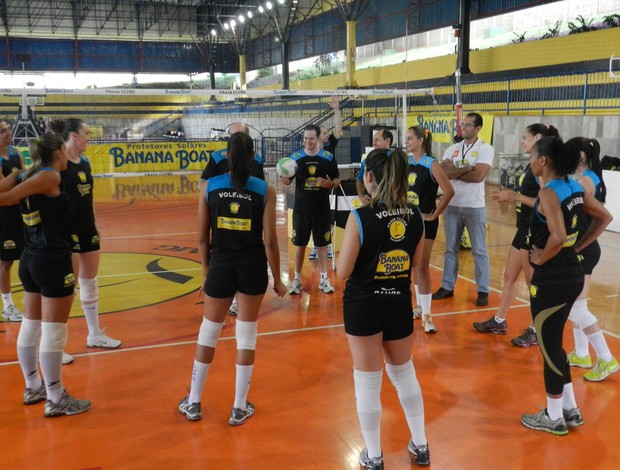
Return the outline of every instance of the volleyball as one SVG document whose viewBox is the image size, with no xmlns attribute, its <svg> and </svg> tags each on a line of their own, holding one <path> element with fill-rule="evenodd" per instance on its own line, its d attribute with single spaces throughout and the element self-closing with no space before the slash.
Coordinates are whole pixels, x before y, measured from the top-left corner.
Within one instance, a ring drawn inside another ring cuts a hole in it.
<svg viewBox="0 0 620 470">
<path fill-rule="evenodd" d="M 297 168 L 297 163 L 292 158 L 286 157 L 279 160 L 276 165 L 276 171 L 279 176 L 289 178 L 294 176 L 296 172 Z"/>
</svg>

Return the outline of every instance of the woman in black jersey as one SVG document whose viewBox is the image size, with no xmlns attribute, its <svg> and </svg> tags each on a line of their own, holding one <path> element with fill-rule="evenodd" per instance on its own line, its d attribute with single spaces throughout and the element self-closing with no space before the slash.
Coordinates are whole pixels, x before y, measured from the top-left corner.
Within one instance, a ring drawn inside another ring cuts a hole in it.
<svg viewBox="0 0 620 470">
<path fill-rule="evenodd" d="M 597 354 L 597 361 L 592 369 L 584 375 L 584 379 L 591 381 L 601 381 L 611 374 L 620 371 L 620 364 L 611 353 L 597 319 L 590 311 L 588 307 L 588 299 L 592 273 L 601 256 L 601 249 L 599 244 L 596 240 L 579 252 L 585 275 L 585 286 L 572 308 L 569 317 L 573 325 L 573 335 L 576 349 L 569 354 L 568 359 L 571 366 L 590 368 L 592 364 L 589 352 L 589 342 Z M 602 203 L 606 202 L 606 188 L 602 176 L 602 169 L 600 161 L 600 144 L 594 139 L 589 139 L 582 137 L 576 137 L 565 143 L 580 155 L 579 165 L 575 177 L 586 193 L 590 194 Z M 587 218 L 586 225 L 590 222 Z"/>
<path fill-rule="evenodd" d="M 72 243 L 74 272 L 78 281 L 81 306 L 87 323 L 88 331 L 86 342 L 87 347 L 96 347 L 112 349 L 120 346 L 121 341 L 107 336 L 99 324 L 99 289 L 97 277 L 100 261 L 100 239 L 95 220 L 93 197 L 93 179 L 90 164 L 84 155 L 90 139 L 89 127 L 81 120 L 74 118 L 49 122 L 49 127 L 63 137 L 67 148 L 68 158 L 67 168 L 61 174 L 65 188 L 70 200 L 68 221 Z M 68 354 L 64 352 L 63 363 L 69 363 L 74 359 Z"/>
<path fill-rule="evenodd" d="M 276 294 L 281 297 L 287 292 L 280 278 L 279 250 L 275 224 L 276 191 L 263 180 L 250 175 L 250 163 L 254 156 L 253 141 L 248 134 L 239 131 L 230 137 L 228 144 L 229 173 L 210 178 L 202 188 L 199 203 L 199 247 L 205 279 L 204 286 L 205 297 L 203 318 L 199 333 L 192 374 L 190 393 L 179 403 L 178 410 L 189 420 L 198 420 L 202 418 L 200 401 L 207 374 L 215 353 L 215 347 L 234 295 L 237 295 L 238 306 L 236 324 L 237 353 L 236 362 L 236 387 L 235 398 L 229 421 L 230 425 L 241 425 L 254 414 L 254 406 L 247 399 L 254 363 L 257 334 L 257 317 L 268 283 L 267 263 L 271 269 Z"/>
<path fill-rule="evenodd" d="M 452 185 L 442 165 L 432 155 L 432 133 L 420 126 L 411 126 L 406 133 L 406 148 L 409 153 L 409 168 L 408 181 L 409 185 L 408 200 L 419 208 L 423 215 L 425 230 L 424 249 L 420 264 L 416 266 L 414 287 L 416 298 L 416 306 L 413 311 L 414 318 L 421 318 L 425 333 L 436 333 L 436 328 L 432 320 L 431 309 L 431 300 L 432 294 L 430 268 L 430 259 L 439 224 L 439 217 L 445 210 L 455 193 Z M 439 187 L 442 191 L 442 195 L 438 205 L 436 203 Z"/>
<path fill-rule="evenodd" d="M 11 269 L 15 260 L 19 260 L 23 249 L 23 234 L 21 214 L 18 204 L 7 207 L 0 207 L 0 292 L 3 302 L 2 317 L 9 321 L 18 322 L 22 320 L 22 313 L 13 302 L 11 290 Z M 1 167 L 0 178 L 8 176 L 13 172 L 21 170 L 25 167 L 23 157 L 17 148 L 11 145 L 12 139 L 11 126 L 6 120 L 0 120 L 0 157 Z"/>
<path fill-rule="evenodd" d="M 568 434 L 568 428 L 583 425 L 583 419 L 575 400 L 567 357 L 562 345 L 564 327 L 573 304 L 584 286 L 584 272 L 577 254 L 599 236 L 612 219 L 608 211 L 590 194 L 586 193 L 576 181 L 567 177 L 576 170 L 580 155 L 556 137 L 545 137 L 533 146 L 530 157 L 531 170 L 534 176 L 541 177 L 547 183 L 539 191 L 532 214 L 528 244 L 530 248 L 530 261 L 534 269 L 530 291 L 531 310 L 544 363 L 544 379 L 547 398 L 547 408 L 537 413 L 521 415 L 522 424 L 528 428 L 545 431 L 557 435 Z M 593 219 L 585 233 L 581 234 L 585 213 Z"/>
<path fill-rule="evenodd" d="M 431 461 L 425 433 L 423 399 L 411 357 L 413 325 L 411 310 L 411 271 L 419 262 L 423 253 L 424 225 L 419 208 L 407 202 L 408 180 L 408 157 L 402 150 L 375 149 L 367 157 L 363 184 L 371 197 L 369 204 L 352 211 L 347 223 L 337 267 L 338 277 L 347 280 L 343 298 L 344 322 L 353 362 L 356 400 L 359 419 L 366 446 L 359 457 L 360 466 L 367 469 L 380 469 L 384 467 L 380 441 L 381 400 L 380 395 L 384 360 L 388 376 L 397 390 L 411 433 L 408 449 L 415 463 L 426 466 Z"/>
<path fill-rule="evenodd" d="M 522 271 L 526 284 L 530 285 L 532 273 L 532 268 L 529 262 L 529 247 L 525 244 L 529 228 L 532 210 L 540 187 L 538 178 L 532 174 L 531 167 L 529 163 L 518 178 L 518 189 L 514 191 L 502 187 L 491 194 L 490 198 L 499 202 L 508 202 L 515 203 L 516 221 L 517 230 L 512 242 L 504 271 L 502 294 L 498 310 L 495 315 L 484 321 L 472 323 L 477 332 L 506 335 L 507 331 L 507 323 L 505 319 L 510 307 L 516 296 L 519 285 L 519 278 Z M 559 137 L 558 131 L 555 127 L 538 122 L 527 127 L 521 136 L 521 146 L 524 153 L 529 155 L 534 144 L 544 137 L 552 136 Z M 510 340 L 513 345 L 521 347 L 537 346 L 536 332 L 532 322 L 527 329 L 522 330 L 520 335 Z"/>
<path fill-rule="evenodd" d="M 32 405 L 46 400 L 44 413 L 46 417 L 78 414 L 89 410 L 90 402 L 85 400 L 77 400 L 67 394 L 61 379 L 62 352 L 67 338 L 67 321 L 73 298 L 74 282 L 71 260 L 71 247 L 67 230 L 66 215 L 69 201 L 62 184 L 60 173 L 67 166 L 67 153 L 62 137 L 52 134 L 46 134 L 31 142 L 30 149 L 33 165 L 16 186 L 6 192 L 17 181 L 17 173 L 10 175 L 0 183 L 0 205 L 10 205 L 19 203 L 24 223 L 24 248 L 19 267 L 19 274 L 24 290 L 24 315 L 17 341 L 18 357 L 26 383 L 23 404 Z M 43 383 L 37 367 L 39 361 L 45 382 Z"/>
</svg>

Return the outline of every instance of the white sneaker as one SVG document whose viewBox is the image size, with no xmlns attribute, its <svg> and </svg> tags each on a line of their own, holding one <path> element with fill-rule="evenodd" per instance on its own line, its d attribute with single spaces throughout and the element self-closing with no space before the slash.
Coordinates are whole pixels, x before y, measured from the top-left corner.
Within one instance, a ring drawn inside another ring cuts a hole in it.
<svg viewBox="0 0 620 470">
<path fill-rule="evenodd" d="M 121 345 L 121 341 L 111 338 L 105 335 L 105 328 L 99 331 L 99 335 L 94 336 L 88 335 L 86 343 L 87 347 L 93 347 L 113 349 L 118 347 Z"/>
<path fill-rule="evenodd" d="M 235 296 L 229 308 L 228 312 L 229 314 L 234 316 L 237 315 L 237 311 L 238 305 L 236 296 Z"/>
<path fill-rule="evenodd" d="M 422 307 L 418 305 L 412 310 L 413 320 L 422 318 L 422 312 L 423 314 Z"/>
<path fill-rule="evenodd" d="M 302 285 L 301 280 L 297 279 L 294 279 L 292 284 L 288 292 L 291 295 L 299 295 L 302 289 Z"/>
<path fill-rule="evenodd" d="M 62 365 L 64 365 L 71 364 L 74 360 L 73 356 L 63 351 L 62 356 Z"/>
<path fill-rule="evenodd" d="M 432 320 L 432 318 L 430 314 L 426 314 L 422 320 L 422 325 L 424 328 L 424 332 L 427 333 L 436 333 L 436 328 Z"/>
<path fill-rule="evenodd" d="M 319 290 L 320 290 L 325 293 L 329 294 L 334 293 L 334 289 L 330 282 L 328 278 L 325 278 L 320 280 L 319 286 Z"/>
<path fill-rule="evenodd" d="M 21 322 L 23 318 L 22 312 L 14 305 L 11 305 L 3 309 L 2 313 L 2 317 L 6 319 L 11 322 Z"/>
</svg>

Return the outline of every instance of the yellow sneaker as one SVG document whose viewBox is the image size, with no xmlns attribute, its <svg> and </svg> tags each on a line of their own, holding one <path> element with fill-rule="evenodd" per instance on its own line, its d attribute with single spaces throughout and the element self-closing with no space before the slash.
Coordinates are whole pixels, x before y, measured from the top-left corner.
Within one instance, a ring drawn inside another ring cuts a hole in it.
<svg viewBox="0 0 620 470">
<path fill-rule="evenodd" d="M 578 356 L 575 351 L 572 351 L 567 358 L 570 366 L 584 368 L 592 368 L 592 363 L 590 355 L 583 357 Z"/>
<path fill-rule="evenodd" d="M 596 363 L 593 369 L 584 375 L 584 379 L 590 381 L 601 381 L 611 374 L 616 372 L 620 370 L 620 364 L 614 357 L 610 362 L 606 362 L 599 358 Z"/>
</svg>

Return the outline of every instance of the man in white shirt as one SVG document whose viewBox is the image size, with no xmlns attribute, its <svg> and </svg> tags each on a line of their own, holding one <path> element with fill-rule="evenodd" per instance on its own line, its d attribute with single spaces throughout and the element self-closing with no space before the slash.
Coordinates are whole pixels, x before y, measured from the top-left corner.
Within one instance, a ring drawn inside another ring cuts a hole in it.
<svg viewBox="0 0 620 470">
<path fill-rule="evenodd" d="M 458 274 L 458 262 L 459 246 L 464 228 L 467 228 L 471 242 L 475 266 L 475 277 L 478 295 L 476 301 L 477 306 L 487 306 L 490 278 L 490 268 L 486 245 L 485 180 L 491 168 L 494 156 L 494 149 L 478 137 L 483 124 L 482 116 L 477 113 L 468 113 L 461 124 L 463 141 L 449 147 L 444 154 L 442 162 L 454 188 L 455 193 L 444 214 L 444 227 L 446 242 L 446 248 L 444 256 L 444 268 L 441 288 L 433 294 L 433 299 L 439 300 L 454 296 L 454 287 Z"/>
</svg>

